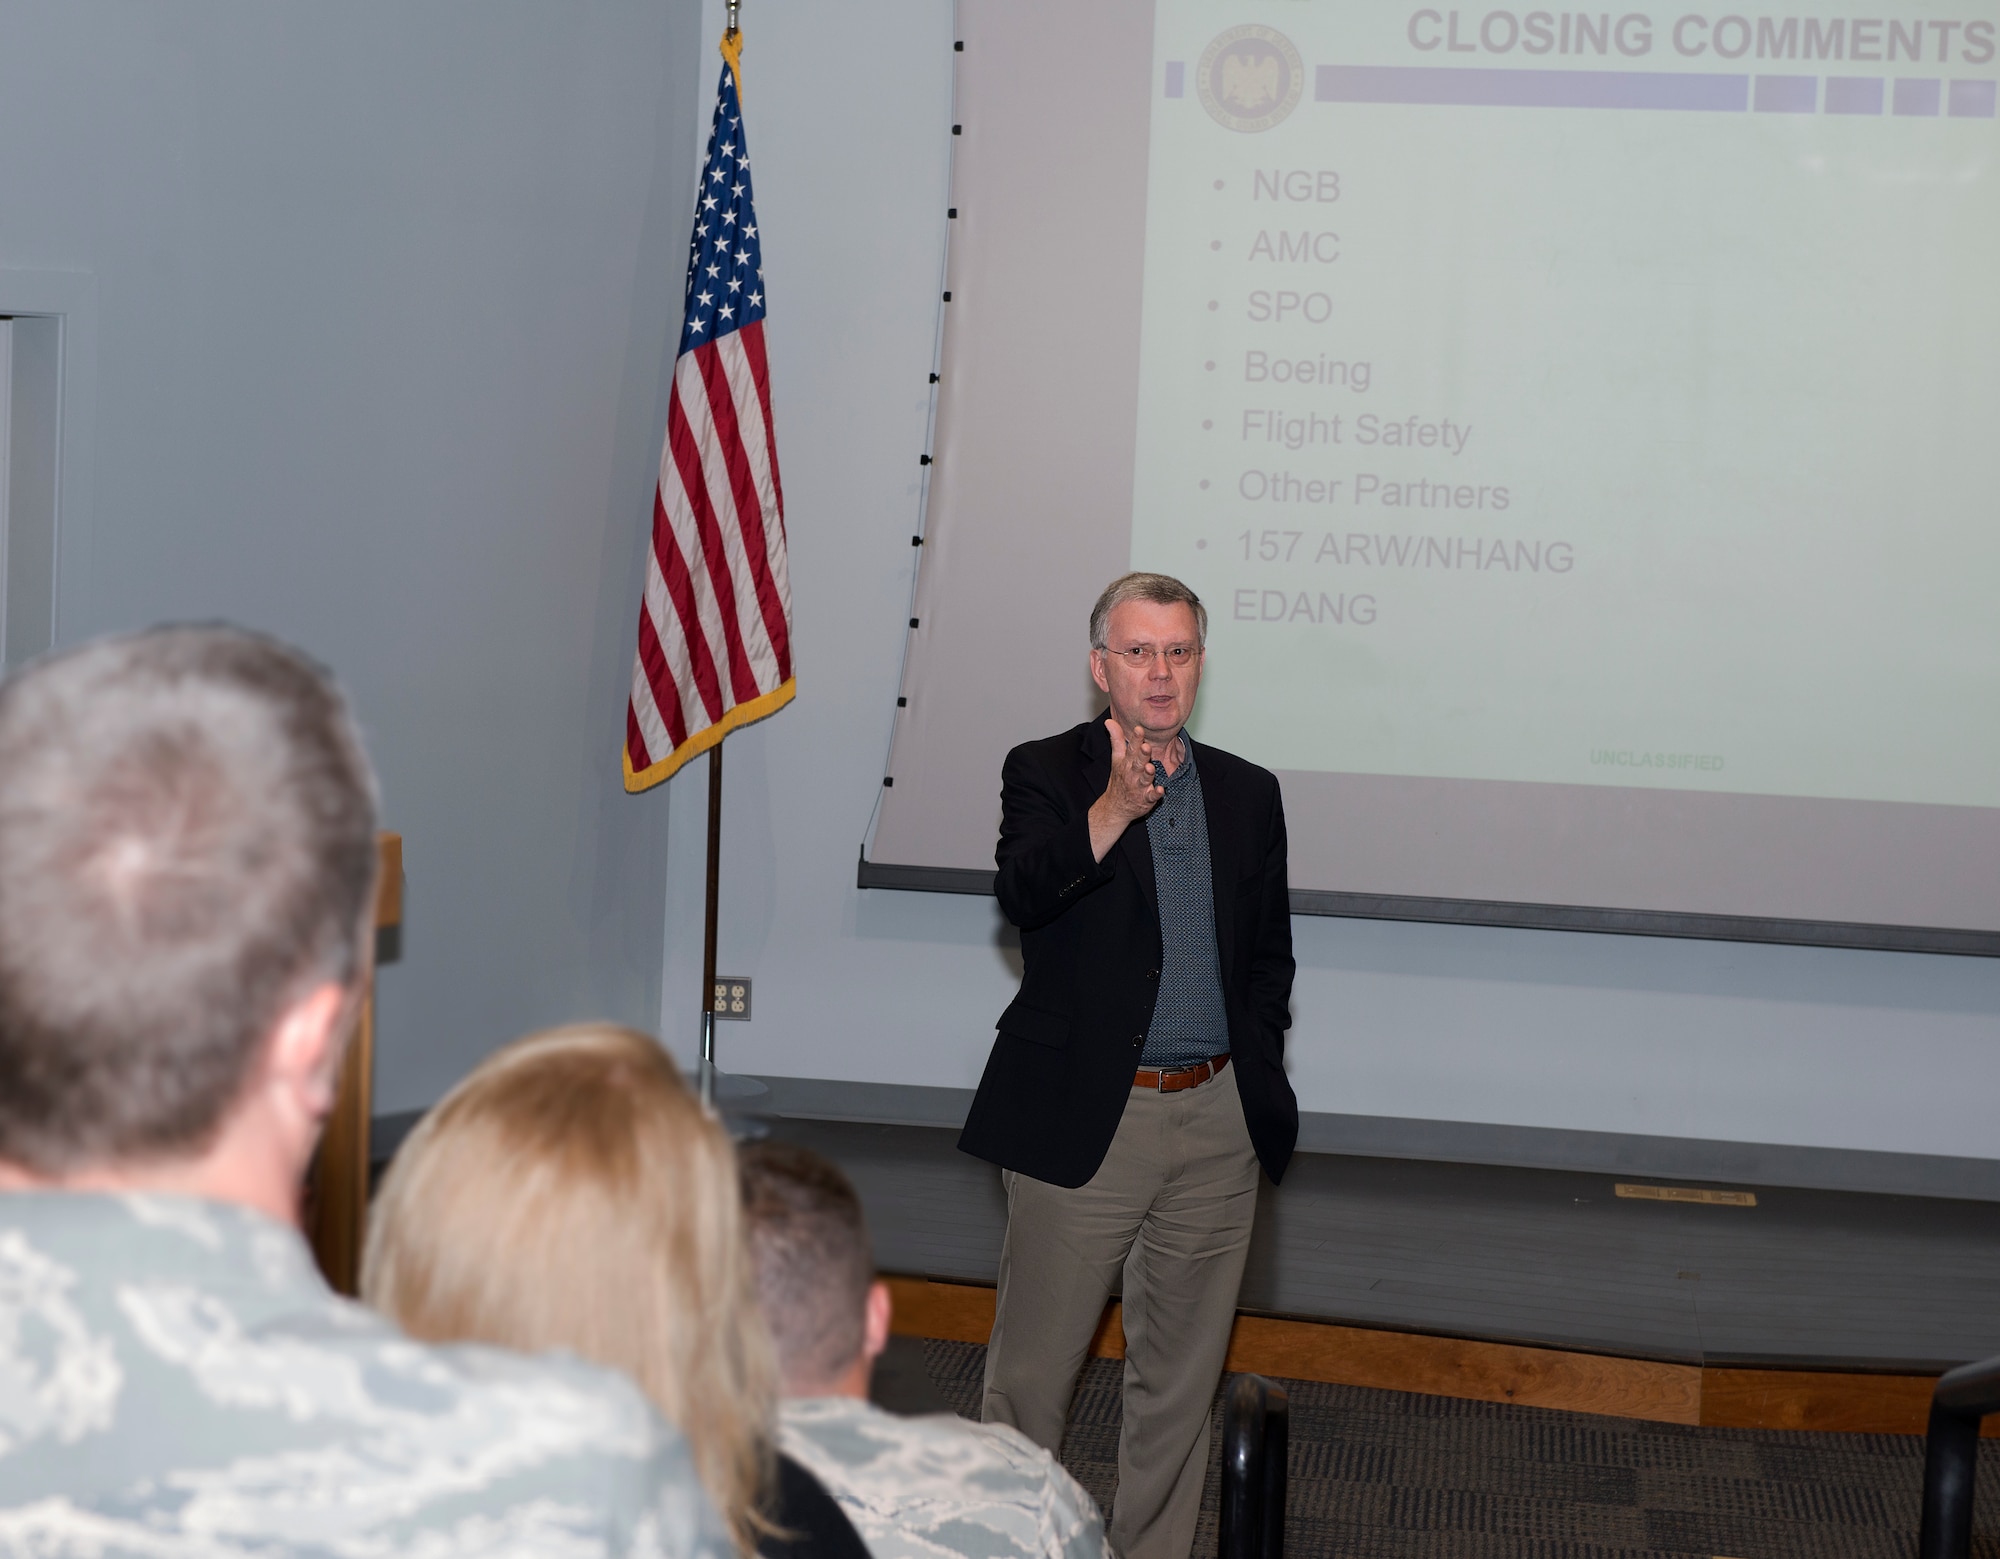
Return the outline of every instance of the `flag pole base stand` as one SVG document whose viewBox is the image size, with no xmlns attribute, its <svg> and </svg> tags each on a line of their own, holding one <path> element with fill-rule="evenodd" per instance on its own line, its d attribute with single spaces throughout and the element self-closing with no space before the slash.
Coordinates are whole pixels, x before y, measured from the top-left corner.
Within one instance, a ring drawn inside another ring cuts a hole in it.
<svg viewBox="0 0 2000 1559">
<path fill-rule="evenodd" d="M 761 1139 L 769 1133 L 769 1123 L 763 1118 L 772 1101 L 771 1090 L 763 1083 L 751 1077 L 723 1072 L 708 1059 L 698 1062 L 697 1083 L 702 1104 L 720 1118 L 732 1137 L 740 1141 Z"/>
<path fill-rule="evenodd" d="M 772 1093 L 767 1085 L 749 1076 L 725 1073 L 708 1060 L 699 1063 L 700 1073 L 698 1080 L 703 1098 L 711 1102 L 719 1109 L 768 1106 Z"/>
</svg>

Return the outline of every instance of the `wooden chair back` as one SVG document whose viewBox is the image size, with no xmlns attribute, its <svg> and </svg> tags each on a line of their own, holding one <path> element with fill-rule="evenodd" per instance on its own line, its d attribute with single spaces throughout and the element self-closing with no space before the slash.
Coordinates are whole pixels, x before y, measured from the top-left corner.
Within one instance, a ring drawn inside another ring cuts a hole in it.
<svg viewBox="0 0 2000 1559">
<path fill-rule="evenodd" d="M 337 1097 L 309 1175 L 305 1204 L 307 1236 L 323 1273 L 334 1290 L 352 1297 L 357 1291 L 369 1191 L 373 1074 L 374 1006 L 372 984 L 344 1061 Z M 375 922 L 377 932 L 400 925 L 402 904 L 402 837 L 386 832 L 378 840 L 381 868 Z"/>
</svg>

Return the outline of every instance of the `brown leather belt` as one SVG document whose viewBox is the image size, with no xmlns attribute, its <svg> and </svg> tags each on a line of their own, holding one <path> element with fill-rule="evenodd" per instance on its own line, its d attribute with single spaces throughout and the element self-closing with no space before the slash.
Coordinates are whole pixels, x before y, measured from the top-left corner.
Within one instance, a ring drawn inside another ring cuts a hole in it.
<svg viewBox="0 0 2000 1559">
<path fill-rule="evenodd" d="M 1141 1069 L 1135 1073 L 1134 1087 L 1165 1093 L 1187 1090 L 1202 1085 L 1221 1073 L 1229 1064 L 1230 1054 L 1224 1054 L 1185 1066 L 1159 1070 Z"/>
</svg>

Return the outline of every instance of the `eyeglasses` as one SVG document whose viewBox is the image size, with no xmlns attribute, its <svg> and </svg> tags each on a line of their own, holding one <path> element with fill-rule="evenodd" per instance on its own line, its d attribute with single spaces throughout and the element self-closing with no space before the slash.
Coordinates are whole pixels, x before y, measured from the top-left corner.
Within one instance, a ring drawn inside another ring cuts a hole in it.
<svg viewBox="0 0 2000 1559">
<path fill-rule="evenodd" d="M 1170 669 L 1177 670 L 1191 666 L 1198 661 L 1202 652 L 1199 645 L 1175 644 L 1162 647 L 1139 645 L 1124 649 L 1106 648 L 1103 652 L 1108 659 L 1124 663 L 1139 671 L 1149 668 L 1156 659 L 1163 660 Z"/>
</svg>

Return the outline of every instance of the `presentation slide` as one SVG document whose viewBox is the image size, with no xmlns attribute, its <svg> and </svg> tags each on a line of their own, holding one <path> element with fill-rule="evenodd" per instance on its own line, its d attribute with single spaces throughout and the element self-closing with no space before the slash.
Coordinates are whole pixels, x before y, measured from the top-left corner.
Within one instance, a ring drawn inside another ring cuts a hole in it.
<svg viewBox="0 0 2000 1559">
<path fill-rule="evenodd" d="M 1128 567 L 1178 574 L 1209 604 L 1209 651 L 1193 734 L 1276 771 L 1287 802 L 1295 908 L 2000 954 L 2000 116 L 2000 0 L 1734 12 L 1699 6 L 1565 11 L 1358 0 L 961 0 L 939 377 L 909 644 L 881 806 L 865 847 L 863 881 L 977 888 L 989 881 L 1006 749 L 1098 713 L 1082 628 L 1097 590 Z"/>
<path fill-rule="evenodd" d="M 1282 769 L 1698 790 L 1985 807 L 1999 806 L 2000 299 L 1993 20 L 1972 12 L 1550 11 L 1310 2 L 1258 8 L 1159 0 L 1156 15 L 1131 561 L 1184 575 L 1210 603 L 1213 655 L 1196 734 Z"/>
</svg>

